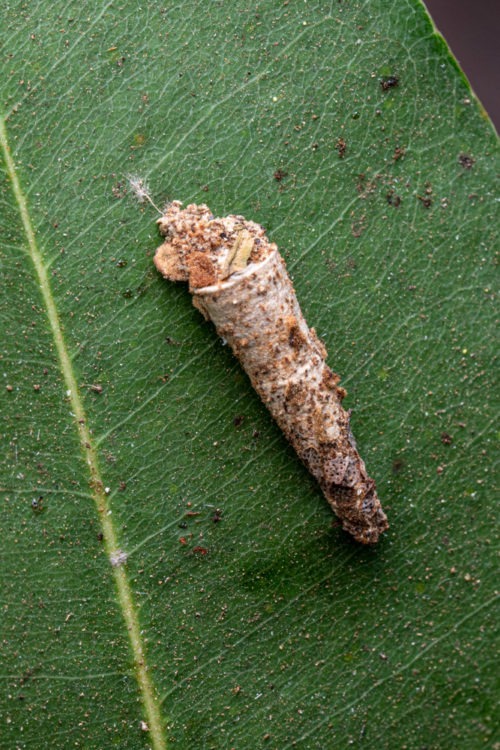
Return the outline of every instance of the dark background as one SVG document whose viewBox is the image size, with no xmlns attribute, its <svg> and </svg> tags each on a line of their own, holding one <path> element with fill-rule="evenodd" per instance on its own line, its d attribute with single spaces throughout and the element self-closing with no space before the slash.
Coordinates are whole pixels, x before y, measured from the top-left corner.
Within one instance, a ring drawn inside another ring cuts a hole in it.
<svg viewBox="0 0 500 750">
<path fill-rule="evenodd" d="M 492 119 L 498 132 L 500 129 L 500 0 L 423 0 L 437 28 L 446 40 L 453 54 L 458 61 L 476 94 Z"/>
</svg>

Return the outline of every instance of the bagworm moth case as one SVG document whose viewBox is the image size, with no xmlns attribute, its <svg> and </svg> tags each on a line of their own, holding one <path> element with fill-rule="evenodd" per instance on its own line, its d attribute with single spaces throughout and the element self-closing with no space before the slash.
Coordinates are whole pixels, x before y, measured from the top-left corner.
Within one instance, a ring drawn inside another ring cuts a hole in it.
<svg viewBox="0 0 500 750">
<path fill-rule="evenodd" d="M 338 386 L 339 379 L 326 364 L 326 350 L 313 329 L 308 327 L 300 308 L 284 262 L 275 244 L 269 242 L 261 226 L 240 216 L 214 217 L 206 205 L 190 205 L 183 209 L 180 201 L 173 201 L 158 222 L 161 234 L 166 238 L 154 257 L 155 265 L 165 278 L 174 281 L 188 281 L 194 304 L 215 326 L 219 335 L 227 341 L 250 378 L 253 386 L 302 460 L 317 480 L 325 496 L 346 530 L 362 543 L 373 544 L 388 525 L 375 489 L 375 481 L 368 476 L 350 428 L 350 412 L 346 412 L 340 403 L 346 392 Z"/>
</svg>

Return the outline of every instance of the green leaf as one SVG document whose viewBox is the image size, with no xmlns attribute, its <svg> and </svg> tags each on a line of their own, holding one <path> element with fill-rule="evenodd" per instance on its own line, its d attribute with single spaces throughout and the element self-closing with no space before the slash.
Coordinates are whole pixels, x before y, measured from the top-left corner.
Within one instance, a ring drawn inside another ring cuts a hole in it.
<svg viewBox="0 0 500 750">
<path fill-rule="evenodd" d="M 5 748 L 325 748 L 364 744 L 373 748 L 481 748 L 494 741 L 497 679 L 492 667 L 498 615 L 495 567 L 494 453 L 499 435 L 494 426 L 494 253 L 497 240 L 499 148 L 495 131 L 419 1 L 144 4 L 124 3 L 5 3 L 2 12 L 2 302 L 2 579 L 0 743 Z M 287 259 L 306 318 L 326 343 L 330 363 L 348 389 L 354 432 L 392 526 L 375 549 L 360 548 L 340 530 L 317 486 L 281 435 L 231 354 L 195 309 L 184 286 L 164 283 L 151 264 L 158 238 L 153 211 L 132 201 L 126 175 L 147 178 L 156 201 L 206 202 L 217 216 L 237 212 L 264 225 Z"/>
</svg>

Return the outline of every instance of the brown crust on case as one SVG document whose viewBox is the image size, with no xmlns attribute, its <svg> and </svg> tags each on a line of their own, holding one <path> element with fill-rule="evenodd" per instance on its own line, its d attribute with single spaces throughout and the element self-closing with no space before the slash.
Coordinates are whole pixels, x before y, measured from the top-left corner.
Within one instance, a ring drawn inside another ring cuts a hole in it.
<svg viewBox="0 0 500 750">
<path fill-rule="evenodd" d="M 201 287 L 209 286 L 215 283 L 217 279 L 217 275 L 213 264 L 208 256 L 200 252 L 193 252 L 190 256 L 187 262 L 188 268 L 190 288 L 191 291 Z"/>
</svg>

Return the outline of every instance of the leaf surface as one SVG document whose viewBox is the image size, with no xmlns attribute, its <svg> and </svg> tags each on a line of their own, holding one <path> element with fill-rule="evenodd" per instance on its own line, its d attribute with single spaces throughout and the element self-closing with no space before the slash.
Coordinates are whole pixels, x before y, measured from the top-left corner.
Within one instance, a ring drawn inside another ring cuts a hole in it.
<svg viewBox="0 0 500 750">
<path fill-rule="evenodd" d="M 417 0 L 327 3 L 192 3 L 139 5 L 124 3 L 7 3 L 2 10 L 2 293 L 0 313 L 3 332 L 2 593 L 1 747 L 83 747 L 323 748 L 366 743 L 373 748 L 487 746 L 494 738 L 496 620 L 494 470 L 495 427 L 494 256 L 498 238 L 498 138 L 454 60 Z M 331 367 L 342 376 L 357 441 L 392 526 L 375 549 L 362 548 L 343 535 L 321 493 L 269 417 L 232 355 L 194 308 L 183 285 L 166 284 L 152 268 L 152 255 L 159 241 L 152 211 L 131 201 L 127 175 L 147 178 L 156 201 L 206 202 L 215 214 L 239 213 L 264 225 L 285 256 L 307 319 L 327 345 Z"/>
</svg>

